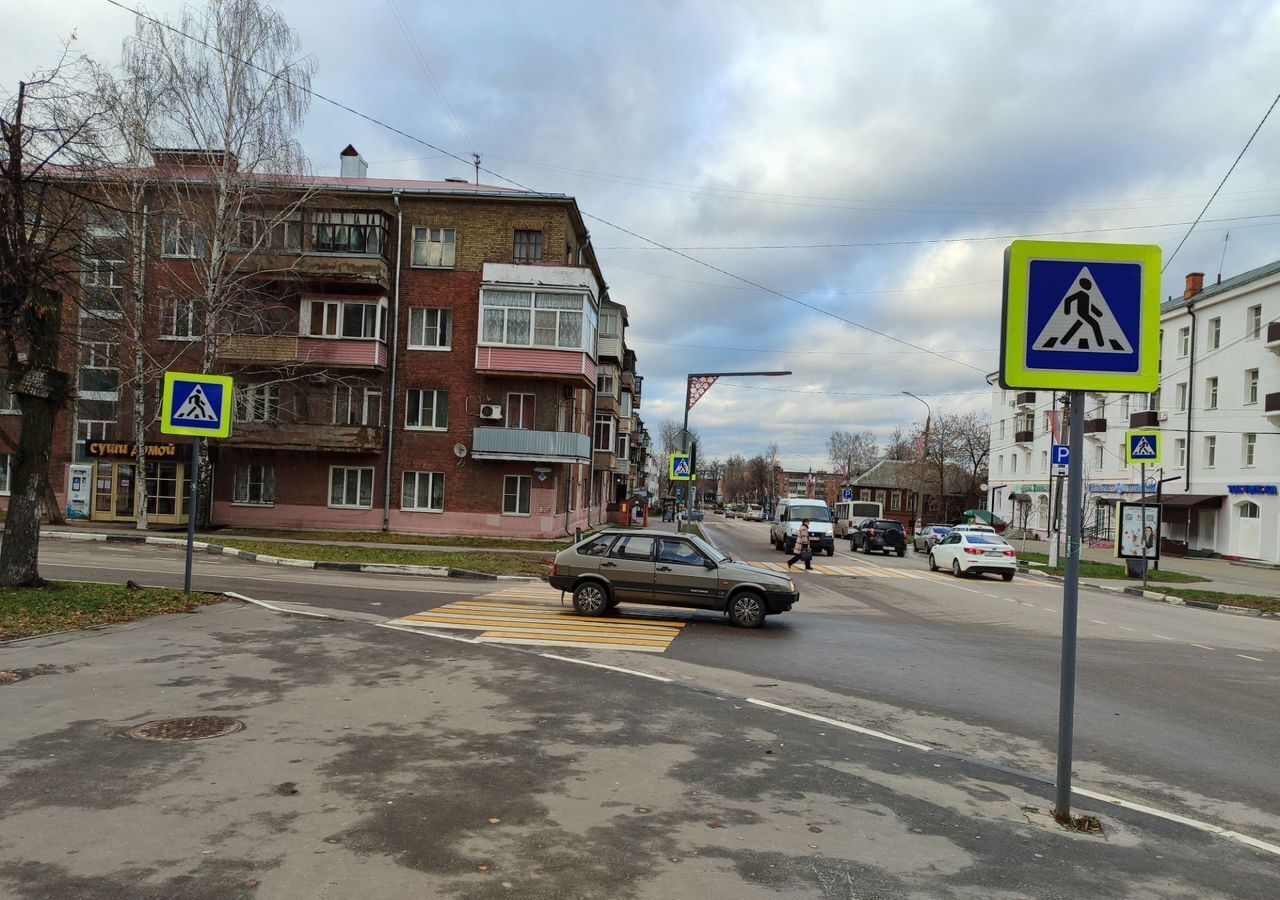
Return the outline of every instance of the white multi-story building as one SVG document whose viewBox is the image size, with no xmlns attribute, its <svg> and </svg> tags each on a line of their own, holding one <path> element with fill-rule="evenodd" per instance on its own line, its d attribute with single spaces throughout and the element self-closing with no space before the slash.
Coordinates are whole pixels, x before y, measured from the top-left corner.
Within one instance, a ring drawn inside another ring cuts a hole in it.
<svg viewBox="0 0 1280 900">
<path fill-rule="evenodd" d="M 1128 428 L 1153 427 L 1163 431 L 1163 464 L 1147 471 L 1148 493 L 1160 480 L 1166 552 L 1200 552 L 1280 563 L 1280 264 L 1279 260 L 1203 289 L 1203 275 L 1188 274 L 1184 296 L 1164 303 L 1161 312 L 1161 388 L 1155 394 L 1085 394 L 1086 533 L 1105 541 L 1112 534 L 1116 499 L 1137 500 L 1141 490 L 1138 467 L 1124 464 L 1123 435 Z M 993 374 L 990 474 L 994 512 L 1020 526 L 1025 511 L 1030 529 L 1046 533 L 1051 524 L 1050 450 L 1063 395 L 1042 391 L 1001 391 Z"/>
</svg>

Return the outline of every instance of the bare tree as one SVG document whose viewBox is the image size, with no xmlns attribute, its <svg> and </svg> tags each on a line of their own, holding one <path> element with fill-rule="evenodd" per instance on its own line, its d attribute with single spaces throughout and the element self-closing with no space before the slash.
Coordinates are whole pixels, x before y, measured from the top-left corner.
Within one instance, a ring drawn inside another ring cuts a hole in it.
<svg viewBox="0 0 1280 900">
<path fill-rule="evenodd" d="M 969 483 L 967 493 L 971 494 L 977 491 L 979 486 L 986 478 L 990 448 L 991 427 L 990 416 L 984 412 L 971 411 L 967 413 L 957 414 L 954 419 L 954 445 L 953 462 L 964 469 L 969 475 Z"/>
<path fill-rule="evenodd" d="M 283 18 L 260 0 L 210 0 L 204 9 L 185 8 L 175 26 L 144 20 L 126 48 L 126 56 L 159 73 L 167 86 L 161 98 L 166 129 L 185 150 L 165 157 L 166 212 L 162 224 L 163 256 L 173 258 L 169 283 L 181 285 L 171 296 L 160 296 L 162 316 L 169 316 L 171 331 L 198 347 L 200 371 L 211 372 L 221 347 L 247 317 L 257 317 L 270 302 L 275 288 L 296 264 L 302 240 L 301 209 L 312 194 L 301 177 L 310 169 L 296 136 L 309 105 L 314 58 L 302 55 L 295 36 Z M 202 473 L 202 496 L 209 498 L 207 465 Z M 368 230 L 360 232 L 365 249 L 371 236 Z M 386 236 L 377 232 L 372 239 L 385 242 Z M 196 452 L 207 453 L 201 441 Z"/>
<path fill-rule="evenodd" d="M 879 454 L 878 442 L 873 432 L 868 429 L 857 433 L 849 431 L 833 431 L 828 438 L 828 454 L 835 470 L 846 478 L 852 478 L 863 473 L 873 465 Z"/>
<path fill-rule="evenodd" d="M 89 202 L 76 179 L 65 176 L 67 169 L 99 168 L 104 161 L 95 126 L 98 99 L 92 90 L 92 69 L 85 58 L 67 50 L 53 68 L 19 84 L 16 93 L 0 102 L 0 138 L 3 142 L 0 182 L 0 335 L 9 390 L 14 394 L 23 415 L 10 473 L 10 497 L 0 555 L 0 586 L 38 585 L 39 532 L 42 510 L 51 495 L 49 477 L 55 416 L 75 394 L 70 377 L 62 368 L 65 297 L 73 292 L 81 262 L 83 227 Z"/>
<path fill-rule="evenodd" d="M 895 426 L 883 450 L 882 459 L 905 461 L 913 459 L 918 455 L 909 436 L 901 426 Z"/>
</svg>

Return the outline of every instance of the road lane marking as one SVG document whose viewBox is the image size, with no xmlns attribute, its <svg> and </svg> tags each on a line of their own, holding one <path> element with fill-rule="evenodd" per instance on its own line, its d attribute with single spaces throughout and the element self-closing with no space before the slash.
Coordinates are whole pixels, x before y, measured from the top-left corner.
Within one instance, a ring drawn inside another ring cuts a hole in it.
<svg viewBox="0 0 1280 900">
<path fill-rule="evenodd" d="M 845 730 L 861 734 L 900 745 L 927 752 L 932 752 L 932 748 L 927 745 L 914 742 L 882 732 L 797 709 L 754 698 L 748 697 L 746 702 L 791 715 L 800 717 Z"/>
<path fill-rule="evenodd" d="M 988 593 L 984 595 L 993 599 L 1003 599 L 997 595 L 996 595 Z"/>
<path fill-rule="evenodd" d="M 1107 625 L 1108 623 L 1100 620 L 1090 619 L 1093 624 L 1103 625 Z"/>
<path fill-rule="evenodd" d="M 1155 633 L 1151 633 L 1154 637 L 1171 641 L 1176 639 L 1162 634 Z"/>
<path fill-rule="evenodd" d="M 658 675 L 587 660 L 561 656 L 550 653 L 539 654 L 546 658 L 617 672 L 656 681 L 666 683 L 671 683 L 673 679 Z"/>
<path fill-rule="evenodd" d="M 1136 629 L 1124 626 L 1117 626 L 1122 630 L 1132 632 L 1136 631 Z"/>
<path fill-rule="evenodd" d="M 1215 650 L 1213 647 L 1205 645 L 1192 642 L 1190 645 L 1198 648 L 1210 651 Z"/>
<path fill-rule="evenodd" d="M 1250 656 L 1243 654 L 1236 654 L 1238 657 L 1254 661 L 1260 662 L 1264 661 L 1262 659 Z"/>
</svg>

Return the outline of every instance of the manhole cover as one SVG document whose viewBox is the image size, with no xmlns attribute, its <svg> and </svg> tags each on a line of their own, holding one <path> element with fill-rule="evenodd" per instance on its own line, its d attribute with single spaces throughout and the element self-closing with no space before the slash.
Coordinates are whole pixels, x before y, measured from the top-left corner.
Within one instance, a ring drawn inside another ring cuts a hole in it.
<svg viewBox="0 0 1280 900">
<path fill-rule="evenodd" d="M 150 721 L 127 731 L 129 736 L 142 740 L 169 742 L 185 742 L 215 738 L 241 731 L 245 723 L 231 718 L 210 716 L 197 716 Z"/>
</svg>

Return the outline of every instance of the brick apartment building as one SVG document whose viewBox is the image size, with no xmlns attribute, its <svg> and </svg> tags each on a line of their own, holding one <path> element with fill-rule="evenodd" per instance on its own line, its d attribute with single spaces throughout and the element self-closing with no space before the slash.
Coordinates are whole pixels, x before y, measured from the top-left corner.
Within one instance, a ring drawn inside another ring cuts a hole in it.
<svg viewBox="0 0 1280 900">
<path fill-rule="evenodd" d="M 603 522 L 608 506 L 631 494 L 645 460 L 635 356 L 624 344 L 626 308 L 612 302 L 574 198 L 467 183 L 369 179 L 363 159 L 349 146 L 341 157 L 341 177 L 292 178 L 276 187 L 276 203 L 297 207 L 262 229 L 265 216 L 245 211 L 241 245 L 252 248 L 255 306 L 215 318 L 200 307 L 198 270 L 209 252 L 205 237 L 185 213 L 180 197 L 196 197 L 210 176 L 208 153 L 153 151 L 156 181 L 145 232 L 149 252 L 138 270 L 113 249 L 112 227 L 90 226 L 95 249 L 86 261 L 81 302 L 66 304 L 67 361 L 80 387 L 74 404 L 59 420 L 51 479 L 58 506 L 73 518 L 132 522 L 137 515 L 132 391 L 146 391 L 147 508 L 152 524 L 183 524 L 191 446 L 161 435 L 157 426 L 158 376 L 136 375 L 134 343 L 119 326 L 133 270 L 142 272 L 147 316 L 140 341 L 144 356 L 169 369 L 200 372 L 203 360 L 237 380 L 233 436 L 211 444 L 214 525 L 353 529 L 549 537 Z M 0 388 L 0 429 L 16 439 L 16 403 Z M 8 488 L 8 458 L 0 451 L 0 504 Z"/>
</svg>

